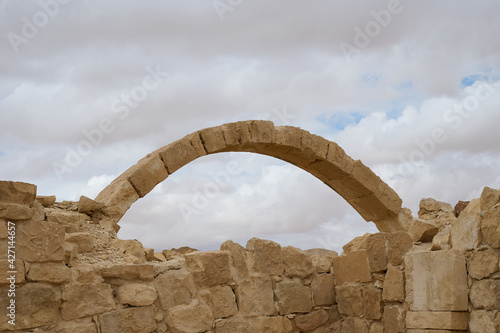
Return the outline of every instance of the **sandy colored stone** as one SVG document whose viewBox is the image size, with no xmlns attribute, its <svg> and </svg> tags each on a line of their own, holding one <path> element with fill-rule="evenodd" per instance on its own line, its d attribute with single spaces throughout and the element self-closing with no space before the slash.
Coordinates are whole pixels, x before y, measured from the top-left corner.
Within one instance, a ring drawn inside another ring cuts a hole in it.
<svg viewBox="0 0 500 333">
<path fill-rule="evenodd" d="M 500 190 L 491 188 L 489 187 L 484 187 L 480 199 L 480 211 L 484 212 L 489 210 L 495 206 L 496 204 L 500 203 Z"/>
<path fill-rule="evenodd" d="M 444 225 L 439 231 L 433 238 L 432 241 L 432 245 L 431 249 L 432 251 L 439 250 L 447 250 L 451 248 L 451 225 Z"/>
<path fill-rule="evenodd" d="M 305 252 L 311 256 L 314 265 L 317 273 L 330 273 L 333 263 L 333 258 L 338 256 L 338 253 L 332 250 L 324 249 L 310 249 L 305 251 Z"/>
<path fill-rule="evenodd" d="M 486 279 L 488 280 L 475 281 L 472 286 L 470 290 L 470 299 L 475 309 L 500 310 L 500 280 Z"/>
<path fill-rule="evenodd" d="M 80 223 L 91 220 L 88 215 L 72 211 L 68 211 L 56 208 L 45 208 L 46 220 L 49 222 L 57 223 L 64 227 L 65 231 L 68 233 L 76 232 L 80 231 Z"/>
<path fill-rule="evenodd" d="M 160 149 L 159 148 L 159 153 L 170 175 L 188 163 L 206 154 L 205 148 L 204 148 L 198 132 L 195 132 Z"/>
<path fill-rule="evenodd" d="M 369 319 L 378 320 L 382 318 L 382 290 L 377 288 L 369 287 L 364 287 L 362 291 L 363 297 L 362 295 L 363 305 L 363 318 Z"/>
<path fill-rule="evenodd" d="M 346 286 L 335 286 L 337 305 L 338 303 L 338 311 L 342 314 L 349 316 L 360 317 L 363 313 L 363 306 L 362 287 L 355 285 L 350 285 Z"/>
<path fill-rule="evenodd" d="M 80 283 L 91 283 L 94 279 L 95 275 L 95 271 L 93 267 L 91 266 L 80 266 L 78 267 L 74 267 L 70 269 L 71 271 L 71 278 L 73 282 Z"/>
<path fill-rule="evenodd" d="M 214 153 L 222 150 L 226 147 L 226 143 L 224 139 L 224 136 L 220 127 L 210 127 L 212 128 L 207 128 L 199 131 L 200 138 L 207 153 L 208 154 Z"/>
<path fill-rule="evenodd" d="M 274 305 L 274 300 L 273 285 L 271 280 L 267 278 L 250 277 L 238 283 L 236 290 L 239 311 L 245 316 L 262 316 L 275 315 L 277 312 Z"/>
<path fill-rule="evenodd" d="M 369 333 L 384 333 L 384 326 L 382 322 L 373 322 L 370 327 Z"/>
<path fill-rule="evenodd" d="M 139 333 L 146 333 L 153 332 L 157 327 L 154 317 L 153 307 L 133 307 L 129 308 L 121 309 L 105 313 L 100 316 L 101 322 L 101 332 L 116 332 Z"/>
<path fill-rule="evenodd" d="M 498 271 L 499 267 L 499 254 L 494 251 L 488 248 L 487 250 L 476 252 L 472 258 L 469 265 L 469 275 L 473 278 L 479 280 L 489 277 Z"/>
<path fill-rule="evenodd" d="M 335 303 L 335 291 L 334 276 L 331 274 L 318 274 L 312 279 L 311 286 L 312 293 L 314 306 L 327 306 L 331 305 Z"/>
<path fill-rule="evenodd" d="M 485 212 L 481 220 L 480 224 L 482 239 L 483 243 L 492 247 L 496 249 L 500 248 L 500 204 L 498 204 L 489 210 Z"/>
<path fill-rule="evenodd" d="M 20 205 L 31 206 L 35 200 L 37 187 L 35 185 L 21 182 L 5 181 L 0 181 L 0 202 L 18 204 Z"/>
<path fill-rule="evenodd" d="M 237 281 L 246 278 L 248 275 L 248 269 L 246 259 L 246 249 L 242 246 L 229 240 L 222 244 L 220 248 L 222 251 L 226 251 L 230 252 L 231 256 L 231 271 L 233 279 Z"/>
<path fill-rule="evenodd" d="M 85 283 L 83 284 L 68 284 L 63 286 L 62 298 L 63 302 L 61 306 L 61 315 L 64 320 L 70 320 L 80 318 L 113 310 L 116 308 L 112 290 L 110 284 L 98 283 Z"/>
<path fill-rule="evenodd" d="M 337 285 L 352 282 L 370 282 L 372 278 L 369 267 L 367 251 L 365 250 L 358 250 L 354 251 L 350 251 L 347 255 L 343 255 L 333 258 L 333 268 L 336 280 Z"/>
<path fill-rule="evenodd" d="M 283 254 L 281 246 L 273 241 L 257 239 L 258 238 L 252 238 L 247 243 L 246 248 L 248 251 L 247 256 L 250 269 L 251 270 L 257 273 L 262 273 L 272 275 L 280 275 L 284 272 L 283 258 Z"/>
<path fill-rule="evenodd" d="M 23 283 L 25 280 L 25 268 L 24 264 L 22 260 L 17 260 L 14 262 L 14 266 L 12 266 L 12 262 L 7 259 L 0 259 L 0 285 L 6 284 L 4 285 L 10 284 L 13 280 L 12 278 L 14 277 L 16 283 Z"/>
<path fill-rule="evenodd" d="M 17 257 L 31 262 L 62 261 L 64 257 L 64 251 L 63 247 L 64 241 L 64 228 L 58 224 L 52 222 L 30 221 L 28 222 L 18 223 L 16 234 L 17 238 L 16 253 Z"/>
<path fill-rule="evenodd" d="M 117 264 L 112 266 L 104 267 L 100 267 L 96 269 L 98 274 L 105 278 L 114 279 L 131 280 L 152 281 L 154 277 L 154 265 L 150 264 Z"/>
<path fill-rule="evenodd" d="M 460 215 L 456 221 L 452 224 L 451 237 L 452 248 L 456 250 L 463 251 L 470 250 L 478 247 L 481 240 L 480 225 L 481 220 L 480 215 L 481 212 L 480 207 L 480 199 L 473 199 Z"/>
<path fill-rule="evenodd" d="M 406 299 L 412 311 L 466 311 L 468 307 L 468 295 L 467 275 L 465 259 L 458 251 L 450 250 L 448 251 L 420 252 L 408 253 L 405 259 L 406 269 Z"/>
<path fill-rule="evenodd" d="M 154 251 L 152 260 L 160 262 L 164 262 L 167 261 L 167 260 L 163 254 L 162 252 L 155 252 Z"/>
<path fill-rule="evenodd" d="M 93 200 L 85 196 L 80 196 L 80 198 L 78 204 L 78 212 L 83 213 L 88 215 L 92 215 L 92 213 L 101 209 L 104 207 L 104 204 Z"/>
<path fill-rule="evenodd" d="M 408 251 L 413 247 L 413 242 L 409 234 L 405 232 L 393 232 L 388 235 L 387 250 L 388 259 L 390 264 L 394 266 L 398 266 L 403 263 L 403 259 Z"/>
<path fill-rule="evenodd" d="M 495 328 L 495 312 L 482 310 L 476 311 L 472 310 L 470 314 L 470 318 L 469 327 L 470 333 L 498 333 L 498 324 Z"/>
<path fill-rule="evenodd" d="M 143 307 L 144 306 L 151 306 L 158 296 L 155 288 L 145 284 L 139 283 L 129 283 L 120 286 L 117 291 L 116 295 L 121 304 L 126 305 Z"/>
<path fill-rule="evenodd" d="M 201 286 L 210 287 L 229 283 L 231 280 L 230 257 L 230 253 L 225 251 L 213 251 L 203 252 L 199 251 L 186 254 L 186 265 L 190 268 L 197 283 Z"/>
<path fill-rule="evenodd" d="M 312 308 L 312 296 L 310 288 L 296 281 L 283 281 L 276 284 L 275 291 L 275 295 L 278 302 L 279 307 L 279 311 L 281 315 L 285 315 L 293 313 L 305 313 L 309 312 Z"/>
<path fill-rule="evenodd" d="M 397 333 L 402 332 L 406 327 L 405 323 L 407 314 L 405 308 L 401 305 L 386 305 L 384 308 L 383 317 L 384 329 L 384 333 Z"/>
<path fill-rule="evenodd" d="M 125 212 L 130 208 L 132 204 L 140 198 L 140 196 L 129 181 L 125 179 L 118 178 L 100 192 L 95 201 L 103 203 L 105 207 L 101 210 L 105 215 L 116 222 L 118 222 Z"/>
<path fill-rule="evenodd" d="M 391 266 L 387 271 L 384 281 L 383 286 L 383 300 L 387 302 L 392 302 L 394 301 L 403 302 L 405 297 L 405 293 L 404 282 L 405 284 L 404 273 L 397 267 Z"/>
<path fill-rule="evenodd" d="M 61 262 L 48 262 L 46 263 L 34 263 L 30 264 L 26 277 L 28 281 L 45 282 L 55 284 L 63 284 L 69 282 L 71 279 L 71 270 L 65 265 Z"/>
<path fill-rule="evenodd" d="M 438 201 L 434 199 L 430 198 L 425 198 L 420 201 L 418 216 L 420 219 L 433 221 L 437 226 L 441 227 L 447 224 L 453 223 L 456 219 L 456 213 L 454 208 L 449 203 Z"/>
<path fill-rule="evenodd" d="M 36 196 L 36 200 L 44 207 L 49 207 L 55 204 L 56 200 L 56 196 L 54 195 L 50 196 Z"/>
<path fill-rule="evenodd" d="M 190 304 L 176 306 L 170 309 L 169 310 L 166 321 L 172 333 L 182 333 L 205 332 L 211 330 L 214 320 L 210 308 L 206 305 L 194 299 Z"/>
<path fill-rule="evenodd" d="M 7 238 L 9 235 L 8 224 L 6 220 L 0 219 L 0 240 L 7 239 Z M 15 227 L 14 225 L 10 224 L 9 223 L 10 228 Z M 15 232 L 11 230 L 11 233 Z"/>
<path fill-rule="evenodd" d="M 292 327 L 292 323 L 288 318 L 284 317 L 258 317 L 251 320 L 253 332 L 279 333 L 293 333 Z"/>
<path fill-rule="evenodd" d="M 57 326 L 54 329 L 54 333 L 97 333 L 97 328 L 95 322 L 93 322 L 91 318 L 86 319 L 88 320 L 83 319 L 79 320 L 59 322 Z"/>
<path fill-rule="evenodd" d="M 283 253 L 283 260 L 285 276 L 290 277 L 294 277 L 305 278 L 311 275 L 315 271 L 312 260 L 311 256 L 310 256 L 300 249 L 291 246 L 287 246 L 282 249 Z"/>
<path fill-rule="evenodd" d="M 414 242 L 432 242 L 434 236 L 438 233 L 439 229 L 435 224 L 427 220 L 414 219 L 409 230 L 409 234 Z"/>
<path fill-rule="evenodd" d="M 304 315 L 300 315 L 296 316 L 294 322 L 298 329 L 302 331 L 311 331 L 324 324 L 328 321 L 329 317 L 328 313 L 323 309 L 313 311 L 309 313 Z"/>
<path fill-rule="evenodd" d="M 252 333 L 252 326 L 248 319 L 243 318 L 231 317 L 232 318 L 223 319 L 216 322 L 215 327 L 215 333 Z"/>
<path fill-rule="evenodd" d="M 200 292 L 200 297 L 210 308 L 215 319 L 220 318 L 229 317 L 238 314 L 238 308 L 236 303 L 236 299 L 235 295 L 232 290 L 229 286 L 217 286 L 204 291 Z"/>
<path fill-rule="evenodd" d="M 469 314 L 466 312 L 429 312 L 425 311 L 419 312 L 415 312 L 409 311 L 406 316 L 406 324 L 407 328 L 424 329 L 434 329 L 457 330 L 465 330 L 468 328 Z"/>
<path fill-rule="evenodd" d="M 79 253 L 83 253 L 92 252 L 94 249 L 94 244 L 95 236 L 87 232 L 76 232 L 72 233 L 66 233 L 65 238 L 65 242 L 71 243 L 77 246 L 78 252 Z"/>
<path fill-rule="evenodd" d="M 341 333 L 369 333 L 370 325 L 368 321 L 364 319 L 360 318 L 347 317 L 342 323 Z"/>
<path fill-rule="evenodd" d="M 115 247 L 119 252 L 128 257 L 129 257 L 134 264 L 141 264 L 146 262 L 146 258 L 144 248 L 141 242 L 135 239 L 127 240 L 116 239 L 113 243 L 113 247 Z"/>
<path fill-rule="evenodd" d="M 6 219 L 11 221 L 26 220 L 31 219 L 34 214 L 33 210 L 30 207 L 23 205 L 12 203 L 8 203 L 0 202 L 0 218 Z"/>
<path fill-rule="evenodd" d="M 159 155 L 155 153 L 151 153 L 139 161 L 136 166 L 133 166 L 120 176 L 126 177 L 130 183 L 139 195 L 140 197 L 144 197 L 147 194 L 158 184 L 163 181 L 168 177 L 168 171 L 163 161 Z"/>
<path fill-rule="evenodd" d="M 462 200 L 458 201 L 454 208 L 455 210 L 456 216 L 458 217 L 461 213 L 467 206 L 470 202 L 471 201 L 460 201 Z"/>
<path fill-rule="evenodd" d="M 192 273 L 184 269 L 179 270 L 170 270 L 158 275 L 154 281 L 154 285 L 158 293 L 162 308 L 166 310 L 172 307 L 183 304 L 189 304 L 194 299 L 197 289 Z"/>
<path fill-rule="evenodd" d="M 388 260 L 386 252 L 386 245 L 388 237 L 388 233 L 378 233 L 370 236 L 367 240 L 367 252 L 370 269 L 373 272 L 377 272 L 386 271 L 387 267 Z"/>
</svg>

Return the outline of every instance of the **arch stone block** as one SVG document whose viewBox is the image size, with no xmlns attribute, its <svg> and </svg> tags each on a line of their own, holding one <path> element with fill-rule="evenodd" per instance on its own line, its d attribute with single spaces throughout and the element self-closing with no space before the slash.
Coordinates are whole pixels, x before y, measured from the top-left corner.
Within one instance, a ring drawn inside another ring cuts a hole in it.
<svg viewBox="0 0 500 333">
<path fill-rule="evenodd" d="M 181 167 L 204 155 L 225 152 L 252 152 L 277 158 L 288 162 L 310 173 L 322 181 L 340 195 L 367 221 L 373 221 L 381 232 L 389 232 L 405 230 L 405 226 L 401 221 L 402 201 L 395 191 L 359 160 L 354 160 L 346 154 L 344 150 L 335 143 L 296 127 L 288 126 L 275 126 L 271 121 L 251 120 L 225 124 L 201 130 L 188 135 L 183 138 L 163 147 L 148 155 L 117 178 L 97 196 L 96 200 L 106 205 L 102 212 L 117 223 L 123 215 L 136 200 L 148 194 L 155 186 Z"/>
</svg>

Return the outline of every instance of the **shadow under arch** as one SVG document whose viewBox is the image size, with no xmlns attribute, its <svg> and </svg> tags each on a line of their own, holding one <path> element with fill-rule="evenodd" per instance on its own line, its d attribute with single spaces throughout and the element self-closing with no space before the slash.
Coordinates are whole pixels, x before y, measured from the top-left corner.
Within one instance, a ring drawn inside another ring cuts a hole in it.
<svg viewBox="0 0 500 333">
<path fill-rule="evenodd" d="M 107 218 L 116 224 L 135 201 L 145 196 L 159 183 L 180 168 L 201 156 L 224 152 L 252 152 L 277 158 L 290 163 L 308 172 L 319 179 L 345 199 L 366 221 L 375 223 L 380 232 L 406 231 L 406 227 L 400 218 L 402 210 L 402 201 L 396 192 L 360 161 L 352 159 L 335 143 L 296 127 L 286 126 L 276 126 L 270 121 L 250 120 L 226 124 L 201 130 L 188 135 L 149 154 L 120 175 L 98 194 L 95 200 L 105 205 L 97 219 Z"/>
</svg>

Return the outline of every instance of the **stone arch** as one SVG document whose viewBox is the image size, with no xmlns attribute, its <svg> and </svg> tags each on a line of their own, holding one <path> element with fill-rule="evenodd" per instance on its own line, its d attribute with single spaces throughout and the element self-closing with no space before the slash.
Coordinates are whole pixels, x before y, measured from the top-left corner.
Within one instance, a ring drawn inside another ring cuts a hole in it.
<svg viewBox="0 0 500 333">
<path fill-rule="evenodd" d="M 188 135 L 149 154 L 119 176 L 100 192 L 96 200 L 104 205 L 101 218 L 107 218 L 117 223 L 134 202 L 148 194 L 156 185 L 166 179 L 169 175 L 190 162 L 204 155 L 226 152 L 251 152 L 271 156 L 288 162 L 310 173 L 322 181 L 341 196 L 368 222 L 373 221 L 381 232 L 393 232 L 407 229 L 400 219 L 402 208 L 402 201 L 396 192 L 360 161 L 352 159 L 335 143 L 296 127 L 286 126 L 276 126 L 270 121 L 252 120 L 226 124 L 201 130 Z"/>
</svg>

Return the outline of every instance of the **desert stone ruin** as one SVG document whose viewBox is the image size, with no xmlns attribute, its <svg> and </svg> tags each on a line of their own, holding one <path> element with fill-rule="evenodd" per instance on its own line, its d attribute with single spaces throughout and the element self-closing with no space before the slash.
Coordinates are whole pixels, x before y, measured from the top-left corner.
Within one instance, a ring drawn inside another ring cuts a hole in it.
<svg viewBox="0 0 500 333">
<path fill-rule="evenodd" d="M 491 333 L 500 332 L 500 190 L 485 187 L 481 197 L 456 207 L 431 199 L 422 199 L 417 218 L 403 206 L 400 197 L 362 162 L 353 160 L 336 144 L 298 128 L 286 126 L 276 127 L 270 121 L 245 121 L 218 126 L 193 133 L 148 155 L 117 178 L 94 199 L 83 197 L 77 202 L 57 202 L 55 197 L 37 195 L 35 185 L 6 181 L 0 183 L 0 332 L 108 333 L 113 332 L 230 333 L 340 332 L 345 333 L 449 333 L 454 332 Z M 226 240 L 217 251 L 202 252 L 187 248 L 154 252 L 135 240 L 122 240 L 117 237 L 119 220 L 135 201 L 147 195 L 155 186 L 181 167 L 203 155 L 230 151 L 244 151 L 268 155 L 284 160 L 313 174 L 345 199 L 366 221 L 375 223 L 380 232 L 359 237 L 346 244 L 341 255 L 326 249 L 301 250 L 293 247 L 282 247 L 275 242 L 253 238 L 244 246 Z"/>
</svg>

